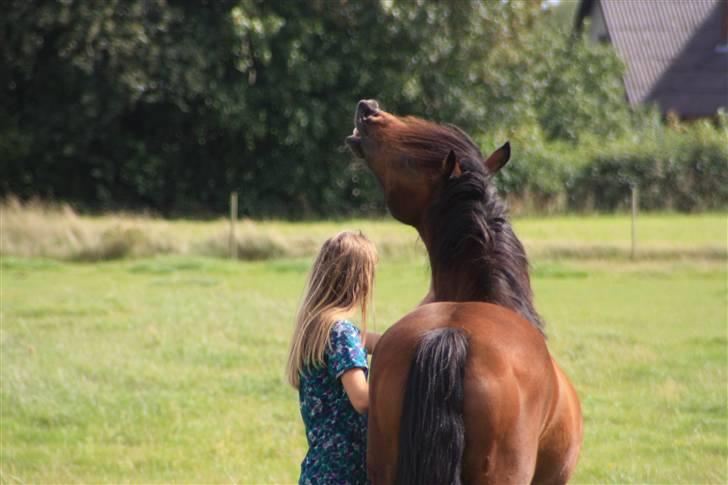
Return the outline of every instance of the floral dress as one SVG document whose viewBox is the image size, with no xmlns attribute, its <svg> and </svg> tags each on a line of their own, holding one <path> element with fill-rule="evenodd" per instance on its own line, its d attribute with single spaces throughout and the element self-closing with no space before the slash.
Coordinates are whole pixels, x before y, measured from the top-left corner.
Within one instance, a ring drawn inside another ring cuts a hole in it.
<svg viewBox="0 0 728 485">
<path fill-rule="evenodd" d="M 325 355 L 325 366 L 306 369 L 301 375 L 299 391 L 300 409 L 305 427 L 309 449 L 302 463 L 299 484 L 367 484 L 366 467 L 366 445 L 367 417 L 357 413 L 351 404 L 339 377 L 346 371 L 353 368 L 362 368 L 366 375 L 368 371 L 366 352 L 361 341 L 360 330 L 349 321 L 337 321 L 331 330 L 329 343 Z"/>
</svg>

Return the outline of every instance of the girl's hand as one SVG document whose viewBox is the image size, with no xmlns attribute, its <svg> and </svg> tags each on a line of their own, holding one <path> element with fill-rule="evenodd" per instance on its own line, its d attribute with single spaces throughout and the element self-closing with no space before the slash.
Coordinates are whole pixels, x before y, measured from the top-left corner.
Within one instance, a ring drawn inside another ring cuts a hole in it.
<svg viewBox="0 0 728 485">
<path fill-rule="evenodd" d="M 368 385 L 364 371 L 360 368 L 353 368 L 341 374 L 341 380 L 346 393 L 354 409 L 360 414 L 365 414 L 368 410 Z"/>
<path fill-rule="evenodd" d="M 372 354 L 378 341 L 380 340 L 381 334 L 372 332 L 366 332 L 365 347 L 368 354 Z"/>
</svg>

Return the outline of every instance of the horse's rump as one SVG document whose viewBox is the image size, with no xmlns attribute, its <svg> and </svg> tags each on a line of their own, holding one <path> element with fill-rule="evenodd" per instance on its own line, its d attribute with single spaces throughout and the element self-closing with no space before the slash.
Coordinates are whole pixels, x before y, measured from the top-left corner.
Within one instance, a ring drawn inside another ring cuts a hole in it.
<svg viewBox="0 0 728 485">
<path fill-rule="evenodd" d="M 539 332 L 529 323 L 508 309 L 487 303 L 470 302 L 466 303 L 435 303 L 422 306 L 399 321 L 382 336 L 372 363 L 370 387 L 369 444 L 368 465 L 373 483 L 459 483 L 460 478 L 465 483 L 497 482 L 504 471 L 527 482 L 533 477 L 538 451 L 538 439 L 549 411 L 547 404 L 557 386 L 547 349 Z M 437 367 L 449 377 L 444 382 L 428 381 Z M 462 401 L 442 402 L 442 393 L 457 398 L 462 391 Z M 464 447 L 459 449 L 459 427 L 464 424 Z M 459 375 L 461 362 L 463 381 L 456 383 L 453 377 Z M 423 470 L 418 474 L 411 471 L 415 463 Z M 444 419 L 450 420 L 442 429 L 438 428 Z M 455 436 L 451 443 L 445 436 Z"/>
</svg>

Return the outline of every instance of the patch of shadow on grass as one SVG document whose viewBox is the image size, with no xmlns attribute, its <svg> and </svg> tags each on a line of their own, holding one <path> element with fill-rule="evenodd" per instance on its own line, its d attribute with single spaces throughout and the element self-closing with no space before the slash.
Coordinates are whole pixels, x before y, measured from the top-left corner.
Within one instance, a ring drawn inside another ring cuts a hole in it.
<svg viewBox="0 0 728 485">
<path fill-rule="evenodd" d="M 220 281 L 216 279 L 212 278 L 197 278 L 193 279 L 187 279 L 182 281 L 183 286 L 208 287 L 213 287 L 218 285 Z"/>
<path fill-rule="evenodd" d="M 633 345 L 637 342 L 635 339 L 618 333 L 610 332 L 595 332 L 597 333 L 590 334 L 589 337 L 590 338 L 598 340 L 605 342 L 629 345 Z"/>
<path fill-rule="evenodd" d="M 632 260 L 630 247 L 607 245 L 581 244 L 579 245 L 550 245 L 536 246 L 529 250 L 529 255 L 548 258 L 618 260 Z M 725 247 L 717 246 L 685 247 L 671 247 L 667 248 L 650 246 L 637 247 L 636 258 L 640 260 L 700 260 L 725 261 L 728 257 L 728 252 Z"/>
<path fill-rule="evenodd" d="M 146 274 L 169 274 L 181 271 L 199 271 L 203 269 L 203 265 L 201 262 L 192 260 L 188 261 L 161 261 L 153 260 L 135 264 L 128 269 L 129 273 Z"/>
<path fill-rule="evenodd" d="M 46 303 L 17 310 L 12 313 L 17 317 L 38 320 L 53 319 L 49 322 L 34 322 L 32 328 L 36 331 L 44 329 L 68 328 L 76 326 L 81 318 L 106 316 L 112 313 L 128 313 L 128 307 L 116 298 L 104 298 L 91 302 L 78 303 L 68 302 L 52 305 Z M 97 322 L 102 321 L 105 325 L 105 320 L 94 320 Z"/>
<path fill-rule="evenodd" d="M 277 273 L 289 273 L 304 274 L 311 268 L 311 261 L 307 259 L 301 260 L 285 260 L 273 261 L 267 264 L 266 263 L 266 268 Z"/>
<path fill-rule="evenodd" d="M 726 355 L 728 351 L 728 341 L 725 337 L 716 336 L 712 337 L 695 337 L 682 342 L 679 348 L 680 352 L 679 359 L 689 366 L 694 366 L 698 364 L 702 366 L 719 364 L 717 363 L 721 362 L 725 363 Z"/>
<path fill-rule="evenodd" d="M 694 400 L 690 402 L 685 402 L 679 406 L 680 411 L 686 413 L 699 416 L 703 418 L 705 428 L 715 426 L 715 419 L 723 420 L 724 418 L 725 409 L 724 404 L 719 402 L 701 401 Z"/>
<path fill-rule="evenodd" d="M 590 275 L 587 271 L 574 269 L 558 264 L 550 264 L 538 264 L 534 266 L 531 276 L 537 278 L 568 279 L 581 279 L 586 278 Z"/>
<path fill-rule="evenodd" d="M 213 287 L 219 284 L 219 280 L 212 278 L 195 278 L 191 279 L 159 279 L 151 281 L 150 284 L 154 286 L 181 287 Z"/>
<path fill-rule="evenodd" d="M 726 350 L 728 344 L 728 340 L 726 337 L 718 336 L 714 336 L 712 337 L 698 337 L 688 340 L 688 342 L 691 346 L 694 345 L 698 345 L 702 347 L 711 347 L 715 349 Z"/>
<path fill-rule="evenodd" d="M 233 272 L 235 268 L 228 262 L 217 260 L 183 259 L 166 258 L 161 258 L 139 262 L 129 267 L 128 272 L 135 274 L 145 274 L 162 275 L 173 274 L 179 272 L 223 273 L 229 273 Z"/>
<path fill-rule="evenodd" d="M 663 367 L 655 366 L 653 362 L 644 362 L 637 363 L 632 359 L 625 358 L 624 361 L 630 361 L 626 364 L 629 365 L 622 370 L 622 381 L 625 383 L 631 383 L 654 386 L 662 382 L 670 376 L 669 370 Z"/>
<path fill-rule="evenodd" d="M 63 269 L 63 265 L 57 261 L 45 259 L 18 258 L 3 256 L 0 259 L 0 268 L 7 270 L 18 271 L 50 270 L 58 270 Z"/>
<path fill-rule="evenodd" d="M 80 424 L 81 420 L 64 413 L 54 413 L 50 412 L 48 413 L 35 413 L 31 415 L 29 421 L 36 427 L 47 429 L 50 429 L 60 427 L 73 426 Z"/>
<path fill-rule="evenodd" d="M 66 308 L 55 306 L 44 306 L 40 307 L 33 307 L 15 312 L 15 315 L 23 318 L 38 319 L 53 317 L 83 317 L 102 314 L 106 312 L 102 309 L 98 308 Z"/>
</svg>

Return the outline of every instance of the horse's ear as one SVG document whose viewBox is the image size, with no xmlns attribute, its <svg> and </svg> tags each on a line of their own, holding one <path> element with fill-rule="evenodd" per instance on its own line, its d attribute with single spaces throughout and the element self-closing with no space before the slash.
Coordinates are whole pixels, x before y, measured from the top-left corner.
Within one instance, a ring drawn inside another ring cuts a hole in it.
<svg viewBox="0 0 728 485">
<path fill-rule="evenodd" d="M 508 141 L 506 143 L 490 155 L 486 161 L 485 160 L 485 165 L 490 174 L 494 174 L 498 172 L 502 167 L 506 165 L 510 157 L 510 145 Z"/>
<path fill-rule="evenodd" d="M 461 170 L 460 164 L 457 159 L 454 151 L 450 150 L 447 156 L 443 162 L 443 168 L 442 172 L 443 178 L 456 178 L 460 176 L 462 171 Z"/>
</svg>

